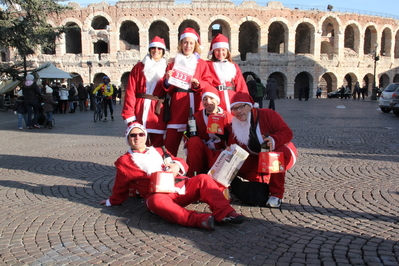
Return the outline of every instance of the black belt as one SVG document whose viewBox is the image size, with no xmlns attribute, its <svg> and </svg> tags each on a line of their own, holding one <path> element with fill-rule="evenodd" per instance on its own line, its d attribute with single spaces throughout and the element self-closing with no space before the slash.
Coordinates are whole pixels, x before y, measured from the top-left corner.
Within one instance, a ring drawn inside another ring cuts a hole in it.
<svg viewBox="0 0 399 266">
<path fill-rule="evenodd" d="M 176 87 L 175 92 L 183 92 L 190 93 L 194 93 L 196 92 L 191 89 L 186 90 L 186 89 L 177 88 Z"/>
<path fill-rule="evenodd" d="M 214 88 L 218 89 L 219 91 L 230 90 L 235 91 L 235 87 L 231 86 L 219 85 Z"/>
</svg>

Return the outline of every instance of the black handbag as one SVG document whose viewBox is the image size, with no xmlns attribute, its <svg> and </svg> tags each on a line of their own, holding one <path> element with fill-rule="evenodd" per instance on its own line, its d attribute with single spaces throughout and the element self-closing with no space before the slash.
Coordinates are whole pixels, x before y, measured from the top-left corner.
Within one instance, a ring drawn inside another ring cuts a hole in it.
<svg viewBox="0 0 399 266">
<path fill-rule="evenodd" d="M 269 197 L 269 187 L 268 183 L 243 181 L 240 177 L 235 177 L 230 185 L 232 193 L 239 199 L 246 204 L 251 206 L 255 206 L 266 207 L 266 202 Z"/>
</svg>

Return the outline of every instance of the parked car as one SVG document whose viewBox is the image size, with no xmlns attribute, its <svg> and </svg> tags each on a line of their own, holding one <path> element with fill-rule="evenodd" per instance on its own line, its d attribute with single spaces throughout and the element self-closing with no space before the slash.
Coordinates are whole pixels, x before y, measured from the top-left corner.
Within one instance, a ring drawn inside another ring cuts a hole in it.
<svg viewBox="0 0 399 266">
<path fill-rule="evenodd" d="M 387 113 L 389 113 L 391 110 L 390 103 L 392 99 L 392 95 L 399 87 L 399 83 L 392 83 L 388 85 L 382 92 L 379 99 L 379 106 L 382 112 Z"/>
<path fill-rule="evenodd" d="M 341 88 L 337 89 L 336 91 L 328 93 L 327 96 L 329 98 L 340 98 L 341 96 Z M 349 89 L 350 88 L 346 88 L 345 92 L 343 96 L 343 98 L 348 98 L 350 99 L 352 95 Z"/>
<path fill-rule="evenodd" d="M 398 87 L 392 94 L 392 98 L 390 102 L 390 108 L 396 116 L 399 116 L 399 85 Z"/>
</svg>

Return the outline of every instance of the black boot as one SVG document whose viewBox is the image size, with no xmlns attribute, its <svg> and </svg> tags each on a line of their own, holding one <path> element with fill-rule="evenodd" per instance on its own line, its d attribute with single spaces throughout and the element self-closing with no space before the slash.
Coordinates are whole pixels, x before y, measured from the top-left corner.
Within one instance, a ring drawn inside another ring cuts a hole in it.
<svg viewBox="0 0 399 266">
<path fill-rule="evenodd" d="M 53 128 L 52 122 L 48 121 L 48 128 L 51 129 Z"/>
</svg>

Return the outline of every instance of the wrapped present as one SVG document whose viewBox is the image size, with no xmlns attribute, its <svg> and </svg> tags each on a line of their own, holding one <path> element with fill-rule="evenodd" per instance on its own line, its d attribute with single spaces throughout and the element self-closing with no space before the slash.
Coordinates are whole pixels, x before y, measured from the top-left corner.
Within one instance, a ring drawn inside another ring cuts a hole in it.
<svg viewBox="0 0 399 266">
<path fill-rule="evenodd" d="M 258 166 L 258 172 L 267 174 L 274 173 L 280 173 L 285 172 L 284 155 L 282 152 L 261 152 L 259 153 Z"/>
<path fill-rule="evenodd" d="M 224 114 L 210 114 L 208 118 L 207 129 L 206 133 L 222 134 L 220 135 L 224 134 L 224 129 L 226 122 L 226 115 Z"/>
<path fill-rule="evenodd" d="M 152 173 L 150 177 L 150 185 L 149 192 L 152 193 L 174 193 L 175 191 L 175 184 L 173 172 L 172 172 L 159 171 Z"/>
</svg>

